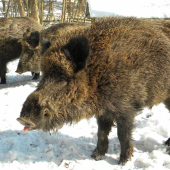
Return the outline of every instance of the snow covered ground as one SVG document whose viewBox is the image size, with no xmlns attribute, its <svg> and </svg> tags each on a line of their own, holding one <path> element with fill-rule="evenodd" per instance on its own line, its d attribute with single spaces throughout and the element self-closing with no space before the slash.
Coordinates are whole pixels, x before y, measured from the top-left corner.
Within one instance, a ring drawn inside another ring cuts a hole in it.
<svg viewBox="0 0 170 170">
<path fill-rule="evenodd" d="M 169 128 L 170 122 L 170 114 L 163 104 L 156 106 L 151 110 L 146 109 L 135 117 L 135 127 L 133 135 L 134 151 L 134 155 L 131 161 L 130 161 L 124 166 L 118 164 L 120 149 L 120 145 L 117 136 L 117 128 L 113 127 L 109 137 L 110 143 L 108 152 L 102 161 L 96 161 L 91 158 L 91 153 L 95 148 L 97 141 L 97 126 L 95 118 L 88 120 L 83 120 L 79 123 L 71 126 L 66 125 L 56 134 L 52 134 L 39 131 L 32 131 L 24 133 L 23 128 L 16 120 L 19 117 L 22 105 L 28 95 L 36 88 L 38 81 L 32 81 L 29 71 L 23 75 L 19 75 L 15 73 L 18 60 L 13 61 L 8 64 L 7 85 L 0 85 L 0 97 L 1 95 L 0 109 L 0 169 L 5 170 L 21 170 L 36 169 L 51 170 L 55 169 L 62 170 L 103 170 L 104 168 L 108 170 L 121 170 L 119 169 L 127 170 L 137 169 L 146 170 L 153 170 L 158 169 L 163 170 L 170 169 L 170 156 L 166 152 L 166 147 L 162 143 L 170 137 L 170 132 Z"/>
<path fill-rule="evenodd" d="M 15 74 L 15 71 L 17 66 L 18 60 L 8 63 L 7 85 L 0 85 L 0 157 L 0 170 L 27 170 L 31 169 L 54 170 L 101 170 L 105 169 L 110 170 L 156 170 L 154 169 L 166 170 L 170 169 L 170 156 L 166 152 L 167 147 L 162 143 L 170 137 L 170 114 L 163 104 L 156 106 L 151 110 L 146 109 L 135 117 L 135 128 L 133 133 L 134 153 L 132 160 L 128 162 L 125 166 L 118 165 L 120 150 L 120 145 L 117 136 L 117 128 L 113 127 L 109 137 L 110 142 L 108 152 L 102 161 L 96 161 L 91 158 L 91 152 L 95 149 L 97 141 L 97 126 L 95 118 L 87 120 L 83 120 L 79 123 L 71 126 L 67 125 L 65 126 L 55 134 L 46 133 L 41 131 L 32 131 L 24 133 L 23 128 L 16 120 L 19 117 L 23 102 L 24 102 L 29 94 L 36 89 L 38 81 L 32 81 L 30 72 L 22 75 Z M 126 1 L 124 0 L 114 1 L 114 4 L 110 4 L 106 7 L 108 1 L 113 2 L 113 0 L 106 0 L 104 1 L 98 0 L 96 5 L 96 0 L 90 0 L 91 4 L 90 3 L 91 8 L 94 12 L 94 16 L 98 16 L 95 13 L 102 14 L 98 11 L 105 11 L 105 14 L 111 13 L 118 15 L 144 17 L 158 17 L 162 18 L 166 17 L 170 17 L 170 0 L 152 0 L 142 1 L 130 0 Z"/>
</svg>

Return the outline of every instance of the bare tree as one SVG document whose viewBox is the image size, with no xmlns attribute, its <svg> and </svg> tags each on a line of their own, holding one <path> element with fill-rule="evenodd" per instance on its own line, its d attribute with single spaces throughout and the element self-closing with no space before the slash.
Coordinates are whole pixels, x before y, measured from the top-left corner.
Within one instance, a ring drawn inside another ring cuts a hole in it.
<svg viewBox="0 0 170 170">
<path fill-rule="evenodd" d="M 2 0 L 3 8 L 3 12 L 6 12 L 6 7 L 7 1 L 3 0 Z"/>
<path fill-rule="evenodd" d="M 65 22 L 66 12 L 67 7 L 66 0 L 63 0 L 62 13 L 62 17 L 61 21 L 62 23 Z"/>
<path fill-rule="evenodd" d="M 38 0 L 30 0 L 31 4 L 31 12 L 32 16 L 30 17 L 34 18 L 37 22 L 39 22 L 39 18 L 38 5 Z"/>
<path fill-rule="evenodd" d="M 17 0 L 18 7 L 21 18 L 22 17 L 26 16 L 25 15 L 24 6 L 23 8 L 22 0 Z"/>
<path fill-rule="evenodd" d="M 9 0 L 8 2 L 7 13 L 6 11 L 6 16 L 8 19 L 10 5 L 11 4 L 11 0 Z"/>
<path fill-rule="evenodd" d="M 42 26 L 43 24 L 43 13 L 44 15 L 43 11 L 44 5 L 44 0 L 39 0 L 39 4 L 38 2 L 39 6 L 39 10 L 40 22 Z"/>
</svg>

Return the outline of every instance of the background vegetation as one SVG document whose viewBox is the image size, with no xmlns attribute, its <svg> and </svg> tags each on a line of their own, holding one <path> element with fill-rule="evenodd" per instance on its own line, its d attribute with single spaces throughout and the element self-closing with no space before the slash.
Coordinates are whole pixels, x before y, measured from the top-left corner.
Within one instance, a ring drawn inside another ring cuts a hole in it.
<svg viewBox="0 0 170 170">
<path fill-rule="evenodd" d="M 1 15 L 1 17 L 22 17 L 27 16 L 32 17 L 37 21 L 44 25 L 54 22 L 91 22 L 91 18 L 90 20 L 89 15 L 88 9 L 87 11 L 86 8 L 88 5 L 86 0 L 0 0 L 0 2 L 4 6 L 0 9 Z"/>
</svg>

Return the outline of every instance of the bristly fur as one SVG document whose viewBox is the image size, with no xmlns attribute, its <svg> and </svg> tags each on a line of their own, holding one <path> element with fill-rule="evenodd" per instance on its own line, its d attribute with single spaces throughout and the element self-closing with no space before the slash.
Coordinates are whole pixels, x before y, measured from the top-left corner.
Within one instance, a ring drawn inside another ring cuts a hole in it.
<svg viewBox="0 0 170 170">
<path fill-rule="evenodd" d="M 23 34 L 22 43 L 22 51 L 16 72 L 20 74 L 29 71 L 37 73 L 40 73 L 40 68 L 41 60 L 40 62 L 41 57 L 48 47 L 52 44 L 60 37 L 64 36 L 66 32 L 70 32 L 72 30 L 77 29 L 81 29 L 87 27 L 88 27 L 88 25 L 81 23 L 73 23 L 75 24 L 69 23 L 62 23 L 60 24 L 56 24 L 46 29 L 44 29 L 40 31 L 32 31 L 31 29 L 27 29 L 27 31 Z M 46 44 L 46 40 L 43 39 L 47 39 L 49 40 Z"/>
<path fill-rule="evenodd" d="M 43 26 L 30 17 L 21 17 L 3 18 L 1 16 L 0 21 L 0 75 L 1 83 L 5 84 L 6 82 L 6 73 L 7 69 L 6 67 L 7 63 L 15 59 L 19 58 L 22 51 L 22 47 L 20 39 L 21 39 L 24 32 L 28 27 L 31 27 L 33 31 L 36 30 L 40 31 L 41 30 L 43 29 Z"/>
<path fill-rule="evenodd" d="M 20 117 L 24 117 L 26 113 L 33 115 L 32 122 L 36 124 L 44 119 L 47 123 L 39 124 L 38 129 L 48 130 L 61 127 L 64 123 L 73 122 L 78 122 L 82 119 L 91 117 L 95 115 L 98 125 L 98 141 L 97 146 L 92 155 L 94 159 L 99 160 L 103 158 L 108 149 L 108 136 L 114 121 L 117 123 L 119 141 L 121 146 L 120 163 L 125 163 L 130 159 L 133 153 L 132 134 L 134 123 L 134 118 L 137 112 L 141 110 L 145 107 L 151 107 L 165 101 L 167 108 L 170 108 L 170 81 L 169 77 L 170 73 L 170 38 L 169 34 L 170 30 L 170 22 L 168 21 L 131 18 L 112 17 L 101 19 L 90 27 L 83 29 L 78 29 L 67 32 L 46 50 L 41 59 L 41 68 L 43 76 L 36 90 L 28 98 L 25 103 L 30 103 L 27 108 L 24 104 Z M 31 104 L 35 98 L 39 98 L 36 102 L 40 107 L 40 111 L 36 113 Z M 32 112 L 27 111 L 31 106 Z"/>
</svg>

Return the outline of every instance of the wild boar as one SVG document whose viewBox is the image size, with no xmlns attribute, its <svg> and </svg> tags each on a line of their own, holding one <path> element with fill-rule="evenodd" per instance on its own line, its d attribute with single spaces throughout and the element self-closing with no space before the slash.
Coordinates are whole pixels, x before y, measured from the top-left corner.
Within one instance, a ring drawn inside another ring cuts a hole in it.
<svg viewBox="0 0 170 170">
<path fill-rule="evenodd" d="M 42 130 L 47 131 L 60 129 L 64 124 L 78 122 L 85 118 L 96 117 L 98 126 L 98 141 L 97 146 L 91 155 L 95 160 L 99 160 L 103 158 L 108 149 L 108 136 L 114 122 L 117 124 L 117 130 L 118 138 L 120 142 L 121 150 L 119 163 L 123 164 L 130 160 L 133 153 L 132 132 L 134 125 L 134 118 L 137 112 L 141 111 L 145 107 L 151 108 L 155 105 L 164 102 L 168 109 L 170 109 L 170 80 L 170 40 L 159 25 L 144 19 L 117 17 L 101 19 L 89 28 L 82 30 L 75 30 L 67 33 L 48 48 L 46 46 L 47 42 L 43 44 L 43 48 L 47 49 L 43 55 L 41 62 L 42 78 L 38 85 L 37 89 L 29 95 L 23 105 L 20 116 L 17 120 L 24 126 L 24 131 L 35 130 Z"/>
<path fill-rule="evenodd" d="M 19 57 L 21 53 L 22 49 L 22 48 L 21 44 L 17 38 L 13 38 L 9 37 L 8 38 L 4 38 L 0 40 L 0 72 L 1 84 L 5 84 L 6 82 L 6 70 L 7 70 L 6 66 L 8 62 L 13 60 Z"/>
<path fill-rule="evenodd" d="M 38 74 L 39 75 L 40 74 L 41 48 L 41 43 L 43 38 L 50 40 L 50 41 L 48 44 L 49 47 L 51 43 L 52 43 L 58 38 L 65 34 L 65 33 L 74 29 L 78 29 L 83 28 L 88 26 L 88 25 L 81 23 L 74 24 L 72 23 L 63 23 L 59 24 L 56 24 L 46 29 L 39 32 L 40 31 L 33 31 L 27 30 L 27 31 L 24 35 L 22 41 L 22 52 L 18 66 L 16 72 L 20 74 L 21 74 L 28 71 L 35 72 L 37 76 Z M 39 76 L 36 77 L 35 79 L 39 77 Z"/>
<path fill-rule="evenodd" d="M 30 27 L 34 30 L 42 30 L 43 28 L 43 26 L 37 22 L 32 18 L 26 17 L 15 17 L 13 18 L 0 18 L 0 72 L 1 84 L 5 84 L 6 82 L 6 72 L 7 68 L 6 67 L 7 63 L 15 59 L 19 58 L 20 55 L 22 51 L 22 46 L 20 41 L 22 37 L 25 30 L 29 27 Z"/>
</svg>

